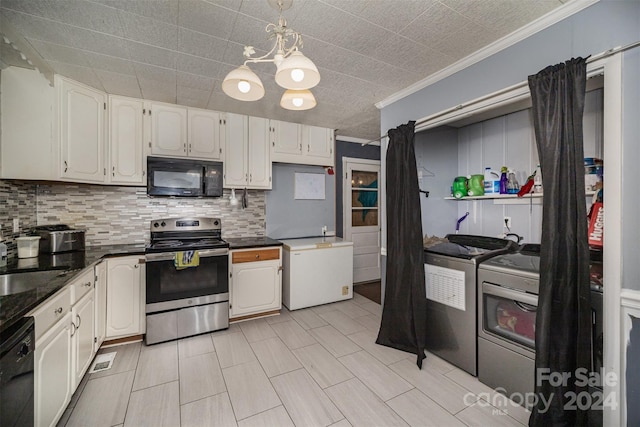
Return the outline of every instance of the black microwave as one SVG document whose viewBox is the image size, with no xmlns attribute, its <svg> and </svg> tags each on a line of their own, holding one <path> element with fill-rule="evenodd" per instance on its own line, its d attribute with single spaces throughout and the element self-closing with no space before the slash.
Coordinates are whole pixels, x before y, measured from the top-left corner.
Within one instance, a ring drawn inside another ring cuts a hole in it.
<svg viewBox="0 0 640 427">
<path fill-rule="evenodd" d="M 200 197 L 221 197 L 223 193 L 223 164 L 219 162 L 190 159 L 179 159 L 154 157 L 148 156 L 147 161 L 147 195 L 153 196 Z"/>
</svg>

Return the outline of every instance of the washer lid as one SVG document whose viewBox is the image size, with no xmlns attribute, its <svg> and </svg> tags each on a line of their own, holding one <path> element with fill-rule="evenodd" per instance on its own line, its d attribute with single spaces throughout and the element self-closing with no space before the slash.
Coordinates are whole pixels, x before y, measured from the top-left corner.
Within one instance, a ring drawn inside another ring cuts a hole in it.
<svg viewBox="0 0 640 427">
<path fill-rule="evenodd" d="M 518 246 L 516 243 L 510 240 L 484 236 L 453 234 L 448 234 L 446 238 L 448 242 L 439 243 L 435 245 L 425 248 L 426 252 L 441 254 L 459 258 L 470 259 L 496 251 L 515 250 Z"/>
</svg>

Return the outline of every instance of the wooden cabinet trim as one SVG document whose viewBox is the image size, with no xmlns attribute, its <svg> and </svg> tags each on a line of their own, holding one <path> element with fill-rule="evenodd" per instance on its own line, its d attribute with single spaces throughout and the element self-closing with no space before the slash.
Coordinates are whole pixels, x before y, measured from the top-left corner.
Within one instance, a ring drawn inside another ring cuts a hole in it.
<svg viewBox="0 0 640 427">
<path fill-rule="evenodd" d="M 243 251 L 232 251 L 232 263 L 236 264 L 240 263 L 261 261 L 272 260 L 276 260 L 280 259 L 280 251 L 277 247 L 273 249 L 263 249 Z"/>
</svg>

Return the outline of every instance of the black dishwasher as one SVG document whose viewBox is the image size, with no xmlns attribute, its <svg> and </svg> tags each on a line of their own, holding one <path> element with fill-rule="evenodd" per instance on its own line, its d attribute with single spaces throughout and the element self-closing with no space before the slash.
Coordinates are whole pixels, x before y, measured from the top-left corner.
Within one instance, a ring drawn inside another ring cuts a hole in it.
<svg viewBox="0 0 640 427">
<path fill-rule="evenodd" d="M 4 427 L 25 426 L 34 426 L 34 362 L 35 342 L 34 321 L 33 317 L 25 317 L 2 333 L 0 337 L 0 426 Z"/>
</svg>

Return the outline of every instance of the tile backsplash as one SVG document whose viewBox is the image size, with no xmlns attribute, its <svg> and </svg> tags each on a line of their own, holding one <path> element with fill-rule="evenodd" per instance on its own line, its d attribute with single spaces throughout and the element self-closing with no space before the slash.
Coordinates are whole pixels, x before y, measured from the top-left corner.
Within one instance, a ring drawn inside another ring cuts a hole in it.
<svg viewBox="0 0 640 427">
<path fill-rule="evenodd" d="M 64 223 L 74 228 L 86 229 L 86 246 L 97 246 L 113 244 L 148 243 L 150 222 L 154 219 L 196 216 L 221 217 L 223 237 L 245 237 L 265 235 L 265 191 L 248 190 L 248 208 L 235 207 L 231 208 L 228 199 L 231 191 L 226 189 L 222 198 L 152 198 L 147 196 L 145 187 L 122 187 L 76 184 L 49 184 L 37 186 L 37 225 Z M 240 196 L 243 191 L 236 191 L 236 197 Z"/>
<path fill-rule="evenodd" d="M 18 237 L 19 233 L 13 233 L 13 222 L 14 218 L 18 218 L 20 230 L 23 230 L 35 226 L 37 221 L 36 212 L 36 185 L 22 181 L 6 180 L 0 180 L 0 228 L 5 242 L 8 248 L 8 254 L 10 257 L 15 253 L 16 249 L 15 237 Z"/>
<path fill-rule="evenodd" d="M 97 246 L 115 244 L 148 243 L 150 222 L 154 219 L 195 216 L 221 217 L 223 238 L 238 237 L 265 236 L 265 191 L 248 190 L 248 208 L 231 207 L 228 200 L 231 190 L 225 190 L 222 198 L 148 198 L 145 187 L 123 187 L 60 183 L 35 184 L 23 181 L 0 180 L 0 225 L 11 256 L 16 250 L 15 238 L 20 233 L 13 233 L 13 218 L 19 218 L 21 233 L 36 225 L 64 223 L 72 227 L 86 230 L 86 245 Z M 235 192 L 238 199 L 242 194 L 241 190 Z"/>
</svg>

